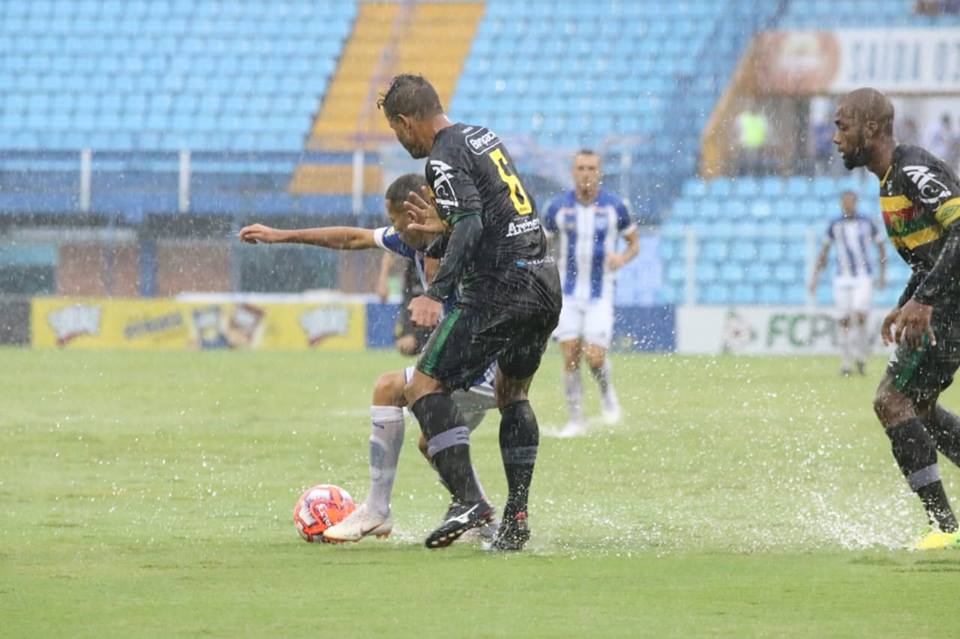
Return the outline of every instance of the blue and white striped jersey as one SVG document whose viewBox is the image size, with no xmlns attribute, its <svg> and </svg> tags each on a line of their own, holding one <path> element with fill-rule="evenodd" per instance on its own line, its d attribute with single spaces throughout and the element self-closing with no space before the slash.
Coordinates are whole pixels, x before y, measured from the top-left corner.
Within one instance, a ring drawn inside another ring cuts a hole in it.
<svg viewBox="0 0 960 639">
<path fill-rule="evenodd" d="M 424 253 L 406 244 L 392 225 L 388 227 L 381 227 L 374 230 L 374 240 L 380 248 L 404 258 L 414 261 L 420 282 L 425 291 L 428 287 L 425 270 L 425 257 Z M 456 291 L 444 300 L 443 305 L 444 314 L 452 310 L 459 297 L 459 291 Z"/>
<path fill-rule="evenodd" d="M 853 277 L 870 277 L 874 271 L 869 246 L 882 243 L 884 238 L 879 229 L 870 219 L 857 215 L 850 217 L 842 216 L 829 222 L 824 244 L 834 246 L 836 258 L 836 277 L 848 278 Z"/>
<path fill-rule="evenodd" d="M 614 272 L 608 270 L 605 265 L 607 256 L 616 252 L 618 238 L 632 231 L 635 227 L 626 205 L 614 194 L 601 190 L 594 204 L 584 205 L 577 202 L 575 192 L 571 190 L 557 197 L 549 206 L 544 217 L 544 229 L 548 236 L 559 235 L 559 267 L 564 296 L 579 299 L 613 300 Z"/>
</svg>

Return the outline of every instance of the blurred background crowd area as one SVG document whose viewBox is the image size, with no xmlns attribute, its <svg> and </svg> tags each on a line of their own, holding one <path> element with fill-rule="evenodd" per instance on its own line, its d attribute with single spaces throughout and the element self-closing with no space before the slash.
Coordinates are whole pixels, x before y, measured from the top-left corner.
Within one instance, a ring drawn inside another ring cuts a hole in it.
<svg viewBox="0 0 960 639">
<path fill-rule="evenodd" d="M 375 102 L 396 72 L 422 73 L 435 84 L 452 119 L 489 126 L 504 138 L 540 207 L 571 185 L 570 168 L 575 150 L 590 147 L 603 155 L 606 188 L 625 198 L 642 228 L 642 251 L 617 286 L 617 306 L 830 303 L 832 292 L 826 286 L 810 301 L 804 285 L 827 221 L 838 216 L 840 192 L 857 192 L 862 214 L 878 217 L 876 178 L 846 171 L 831 147 L 836 96 L 864 84 L 882 89 L 895 99 L 899 140 L 921 144 L 956 167 L 960 153 L 960 3 L 949 0 L 680 0 L 372 2 L 349 0 L 4 0 L 0 13 L 0 296 L 162 297 L 194 292 L 297 292 L 321 288 L 369 295 L 375 284 L 380 255 L 348 255 L 296 246 L 271 248 L 243 246 L 234 237 L 240 226 L 257 220 L 278 227 L 354 224 L 371 227 L 384 223 L 383 188 L 401 173 L 423 170 L 397 144 Z M 878 306 L 893 303 L 908 272 L 894 259 L 887 288 L 876 296 Z"/>
</svg>

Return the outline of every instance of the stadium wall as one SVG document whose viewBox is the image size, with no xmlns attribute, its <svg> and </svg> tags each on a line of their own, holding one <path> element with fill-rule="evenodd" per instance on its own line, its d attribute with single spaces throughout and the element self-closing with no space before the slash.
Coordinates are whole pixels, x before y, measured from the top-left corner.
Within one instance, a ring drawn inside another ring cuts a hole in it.
<svg viewBox="0 0 960 639">
<path fill-rule="evenodd" d="M 369 296 L 319 292 L 315 295 L 289 295 L 240 296 L 225 294 L 190 294 L 172 298 L 38 297 L 0 303 L 0 343 L 29 345 L 43 349 L 200 350 L 217 349 L 354 351 L 370 348 L 393 348 L 394 324 L 400 305 L 368 301 Z M 676 349 L 676 312 L 673 306 L 621 307 L 616 308 L 613 349 L 620 352 L 658 351 L 667 353 Z"/>
<path fill-rule="evenodd" d="M 229 349 L 347 351 L 393 348 L 394 324 L 400 305 L 371 302 L 369 296 L 328 293 L 313 295 L 268 296 L 186 295 L 179 298 L 129 299 L 82 297 L 9 298 L 0 300 L 0 344 L 31 345 L 36 348 L 183 350 Z M 673 352 L 696 355 L 823 355 L 839 353 L 837 317 L 830 308 L 806 306 L 661 306 L 617 306 L 612 349 L 618 352 Z M 876 308 L 869 318 L 874 352 L 885 350 L 879 342 L 879 327 L 886 311 Z"/>
</svg>

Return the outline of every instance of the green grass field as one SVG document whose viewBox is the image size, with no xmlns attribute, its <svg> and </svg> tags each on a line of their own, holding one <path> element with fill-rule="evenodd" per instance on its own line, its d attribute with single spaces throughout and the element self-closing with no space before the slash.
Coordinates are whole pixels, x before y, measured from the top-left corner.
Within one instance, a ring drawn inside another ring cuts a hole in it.
<svg viewBox="0 0 960 639">
<path fill-rule="evenodd" d="M 530 514 L 534 537 L 522 555 L 489 555 L 469 541 L 441 551 L 426 551 L 421 541 L 445 511 L 446 497 L 415 448 L 416 424 L 410 420 L 393 503 L 397 527 L 391 539 L 343 546 L 304 544 L 290 521 L 293 505 L 305 486 L 336 482 L 361 500 L 365 495 L 369 395 L 376 375 L 407 363 L 393 354 L 148 353 L 0 350 L 0 637 L 390 637 L 672 637 L 753 636 L 836 637 L 953 636 L 960 621 L 960 553 L 918 554 L 897 549 L 918 533 L 924 517 L 889 455 L 889 445 L 871 413 L 871 397 L 883 361 L 874 361 L 868 379 L 838 379 L 834 359 L 616 357 L 614 373 L 626 415 L 623 425 L 574 440 L 542 439 Z M 475 434 L 473 456 L 490 497 L 501 504 L 505 489 L 496 441 L 498 418 L 491 415 Z M 558 355 L 550 352 L 532 395 L 543 429 L 558 428 L 564 420 Z M 946 487 L 960 505 L 960 473 L 944 463 Z M 960 409 L 960 395 L 952 390 L 945 401 Z M 587 405 L 596 413 L 596 393 L 590 393 Z"/>
</svg>

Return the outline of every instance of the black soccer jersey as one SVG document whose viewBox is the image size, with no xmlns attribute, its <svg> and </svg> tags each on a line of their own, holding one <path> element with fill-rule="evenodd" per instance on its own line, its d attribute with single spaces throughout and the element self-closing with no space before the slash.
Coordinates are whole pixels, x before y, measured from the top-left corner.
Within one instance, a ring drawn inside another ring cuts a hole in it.
<svg viewBox="0 0 960 639">
<path fill-rule="evenodd" d="M 559 307 L 559 291 L 552 291 L 556 266 L 547 255 L 547 245 L 535 205 L 525 189 L 508 152 L 496 134 L 486 128 L 457 123 L 438 132 L 425 168 L 426 180 L 432 191 L 440 218 L 453 228 L 468 217 L 477 216 L 482 226 L 476 250 L 470 259 L 458 264 L 457 260 L 445 260 L 436 278 L 437 288 L 428 292 L 438 297 L 445 293 L 444 286 L 449 287 L 449 274 L 442 271 L 460 267 L 461 304 L 538 304 L 545 307 Z"/>
<path fill-rule="evenodd" d="M 942 249 L 944 231 L 960 217 L 960 184 L 955 173 L 943 162 L 924 149 L 916 146 L 901 145 L 895 148 L 892 164 L 880 185 L 880 202 L 887 233 L 899 253 L 916 273 L 927 272 L 933 265 Z"/>
</svg>

